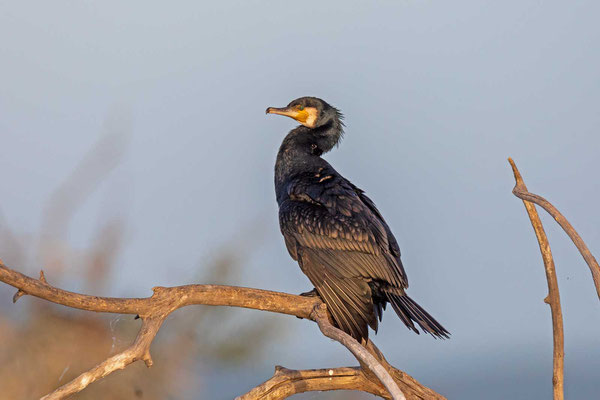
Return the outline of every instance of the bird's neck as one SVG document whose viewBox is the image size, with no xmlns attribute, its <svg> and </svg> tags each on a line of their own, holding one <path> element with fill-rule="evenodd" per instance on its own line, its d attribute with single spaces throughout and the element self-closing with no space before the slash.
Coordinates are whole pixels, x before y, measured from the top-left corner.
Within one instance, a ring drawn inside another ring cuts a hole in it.
<svg viewBox="0 0 600 400">
<path fill-rule="evenodd" d="M 319 149 L 324 153 L 330 151 L 333 147 L 339 143 L 343 135 L 343 124 L 337 112 L 335 116 L 321 126 L 309 130 L 310 131 Z"/>
<path fill-rule="evenodd" d="M 301 126 L 291 131 L 282 142 L 277 157 L 275 167 L 275 185 L 277 200 L 279 204 L 287 198 L 287 191 L 286 184 L 292 179 L 301 174 L 310 172 L 328 164 L 327 162 L 320 157 L 322 152 L 319 148 L 318 138 L 313 135 L 312 130 Z"/>
</svg>

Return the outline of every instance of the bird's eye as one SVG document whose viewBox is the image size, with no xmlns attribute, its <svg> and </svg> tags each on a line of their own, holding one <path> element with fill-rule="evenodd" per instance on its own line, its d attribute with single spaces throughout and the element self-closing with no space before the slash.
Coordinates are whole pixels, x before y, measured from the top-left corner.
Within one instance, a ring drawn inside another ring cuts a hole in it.
<svg viewBox="0 0 600 400">
<path fill-rule="evenodd" d="M 299 105 L 298 104 L 297 109 L 301 111 L 304 110 L 304 106 L 303 105 Z"/>
</svg>

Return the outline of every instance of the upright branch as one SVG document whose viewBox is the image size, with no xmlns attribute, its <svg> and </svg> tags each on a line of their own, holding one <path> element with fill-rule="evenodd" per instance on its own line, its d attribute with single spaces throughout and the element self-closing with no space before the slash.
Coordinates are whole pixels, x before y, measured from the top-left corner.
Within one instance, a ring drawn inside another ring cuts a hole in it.
<svg viewBox="0 0 600 400">
<path fill-rule="evenodd" d="M 423 386 L 407 374 L 390 366 L 378 350 L 370 341 L 366 343 L 366 350 L 355 340 L 332 325 L 324 304 L 316 297 L 306 297 L 257 289 L 216 285 L 189 285 L 174 287 L 154 287 L 152 296 L 147 298 L 116 298 L 92 296 L 65 291 L 50 285 L 42 273 L 37 280 L 6 267 L 0 259 L 0 280 L 18 289 L 12 300 L 16 301 L 24 295 L 31 295 L 57 304 L 89 311 L 138 315 L 142 320 L 142 325 L 134 342 L 122 352 L 114 355 L 42 398 L 44 400 L 59 400 L 81 391 L 94 382 L 139 360 L 143 360 L 147 366 L 151 366 L 150 346 L 167 316 L 177 309 L 190 305 L 208 305 L 242 307 L 291 315 L 316 321 L 324 334 L 338 341 L 351 350 L 362 366 L 356 369 L 348 368 L 336 369 L 334 376 L 326 369 L 327 379 L 315 379 L 315 373 L 294 374 L 295 385 L 285 385 L 286 379 L 279 379 L 280 387 L 287 387 L 278 398 L 265 394 L 264 390 L 275 377 L 240 398 L 247 399 L 282 399 L 296 393 L 312 390 L 341 390 L 350 388 L 375 394 L 387 398 L 417 400 L 434 399 L 444 400 L 444 397 Z M 279 378 L 284 378 L 281 372 Z"/>
<path fill-rule="evenodd" d="M 551 309 L 553 328 L 553 388 L 554 400 L 564 400 L 564 395 L 563 383 L 564 381 L 564 341 L 563 322 L 558 285 L 553 258 L 548 240 L 541 221 L 534 204 L 524 199 L 523 201 L 537 238 L 544 263 L 549 293 L 544 301 L 549 305 Z M 517 194 L 528 193 L 527 188 L 513 160 L 509 157 L 509 162 L 513 170 L 516 183 L 513 192 L 517 197 L 523 198 Z"/>
</svg>

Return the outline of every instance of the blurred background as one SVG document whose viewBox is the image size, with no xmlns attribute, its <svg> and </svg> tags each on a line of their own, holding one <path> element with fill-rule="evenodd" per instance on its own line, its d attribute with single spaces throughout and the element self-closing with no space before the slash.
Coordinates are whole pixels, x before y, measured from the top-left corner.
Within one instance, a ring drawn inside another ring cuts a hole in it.
<svg viewBox="0 0 600 400">
<path fill-rule="evenodd" d="M 592 1 L 475 1 L 315 2 L 224 2 L 0 1 L 0 257 L 12 268 L 35 277 L 43 267 L 49 282 L 65 289 L 109 296 L 149 296 L 151 287 L 195 283 L 221 283 L 300 293 L 312 287 L 287 253 L 279 231 L 272 179 L 276 151 L 294 121 L 263 115 L 266 106 L 281 106 L 302 95 L 319 96 L 346 113 L 346 137 L 326 159 L 373 198 L 399 240 L 414 297 L 453 333 L 447 342 L 411 334 L 390 310 L 374 340 L 392 364 L 451 399 L 542 399 L 551 397 L 552 335 L 545 276 L 537 244 L 522 203 L 511 194 L 514 181 L 506 157 L 514 157 L 530 190 L 548 198 L 567 216 L 595 254 L 600 254 L 598 161 L 600 113 L 600 3 Z M 152 347 L 155 366 L 134 365 L 92 385 L 76 399 L 228 399 L 270 378 L 276 364 L 291 368 L 319 368 L 357 364 L 343 347 L 323 337 L 314 324 L 293 317 L 224 308 L 194 307 L 171 314 Z M 98 315 L 54 306 L 26 296 L 13 306 L 14 289 L 0 284 L 0 399 L 37 398 L 131 343 L 140 324 L 130 316 Z M 565 322 L 565 386 L 567 399 L 597 399 L 600 388 L 600 307 L 587 266 L 562 230 L 542 211 L 557 267 Z M 310 393 L 299 399 L 372 398 L 354 393 Z"/>
</svg>

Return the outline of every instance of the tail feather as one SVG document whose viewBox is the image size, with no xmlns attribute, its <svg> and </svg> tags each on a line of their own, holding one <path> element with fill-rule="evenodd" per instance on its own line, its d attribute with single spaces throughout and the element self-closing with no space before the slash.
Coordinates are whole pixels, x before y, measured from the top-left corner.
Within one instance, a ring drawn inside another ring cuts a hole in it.
<svg viewBox="0 0 600 400">
<path fill-rule="evenodd" d="M 399 317 L 405 324 L 410 329 L 414 331 L 418 334 L 419 332 L 413 323 L 414 320 L 424 332 L 428 333 L 437 338 L 449 338 L 450 333 L 427 312 L 406 294 L 401 295 L 396 293 L 386 292 L 387 300 L 391 303 L 393 308 Z"/>
</svg>

